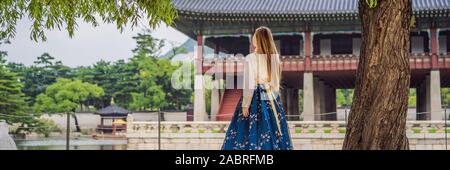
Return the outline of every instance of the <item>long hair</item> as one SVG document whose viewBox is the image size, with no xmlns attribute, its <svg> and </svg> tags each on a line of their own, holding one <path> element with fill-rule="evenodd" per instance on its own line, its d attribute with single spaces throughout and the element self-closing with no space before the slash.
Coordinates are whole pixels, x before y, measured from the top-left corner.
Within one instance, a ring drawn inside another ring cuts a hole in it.
<svg viewBox="0 0 450 170">
<path fill-rule="evenodd" d="M 259 27 L 255 32 L 254 36 L 254 40 L 256 45 L 256 51 L 254 51 L 258 54 L 263 54 L 267 55 L 267 62 L 268 80 L 269 82 L 273 82 L 278 87 L 280 82 L 281 72 L 281 70 L 278 64 L 279 64 L 278 51 L 275 44 L 272 33 L 270 29 L 266 27 Z M 272 67 L 275 66 L 275 68 Z M 278 69 L 276 70 L 273 69 Z"/>
</svg>

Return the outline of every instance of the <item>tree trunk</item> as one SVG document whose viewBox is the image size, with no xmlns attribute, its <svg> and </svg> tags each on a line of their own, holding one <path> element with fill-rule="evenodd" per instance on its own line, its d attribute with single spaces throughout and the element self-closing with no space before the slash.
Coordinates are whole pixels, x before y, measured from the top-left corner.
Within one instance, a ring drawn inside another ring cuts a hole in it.
<svg viewBox="0 0 450 170">
<path fill-rule="evenodd" d="M 359 0 L 359 9 L 362 26 L 362 41 L 361 54 L 357 74 L 355 92 L 353 102 L 350 113 L 343 149 L 349 150 L 358 149 L 384 150 L 397 149 L 409 149 L 408 140 L 406 136 L 406 117 L 407 113 L 410 81 L 410 67 L 409 63 L 410 45 L 410 24 L 412 9 L 411 4 L 411 0 L 378 0 L 378 5 L 374 8 L 369 8 L 365 0 Z"/>
<path fill-rule="evenodd" d="M 78 120 L 75 111 L 73 114 L 74 122 L 76 127 L 76 131 L 79 132 L 81 132 L 81 128 L 80 128 Z"/>
</svg>

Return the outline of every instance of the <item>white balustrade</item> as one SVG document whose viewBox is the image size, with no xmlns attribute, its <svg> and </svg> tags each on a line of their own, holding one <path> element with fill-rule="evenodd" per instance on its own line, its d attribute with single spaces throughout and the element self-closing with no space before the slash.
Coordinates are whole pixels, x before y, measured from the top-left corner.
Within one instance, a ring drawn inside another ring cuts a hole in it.
<svg viewBox="0 0 450 170">
<path fill-rule="evenodd" d="M 216 122 L 212 121 L 210 122 L 161 122 L 161 133 L 225 133 L 228 128 L 229 122 Z M 345 133 L 346 125 L 344 121 L 289 121 L 288 123 L 289 133 Z M 408 121 L 406 125 L 407 133 L 445 133 L 445 121 Z M 129 121 L 128 126 L 127 133 L 158 133 L 158 122 L 136 121 Z"/>
</svg>

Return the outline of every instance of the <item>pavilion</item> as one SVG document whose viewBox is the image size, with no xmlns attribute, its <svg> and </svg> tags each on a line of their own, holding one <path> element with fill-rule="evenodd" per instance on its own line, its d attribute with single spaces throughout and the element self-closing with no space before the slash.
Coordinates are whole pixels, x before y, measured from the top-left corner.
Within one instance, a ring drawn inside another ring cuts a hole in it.
<svg viewBox="0 0 450 170">
<path fill-rule="evenodd" d="M 325 113 L 336 112 L 336 89 L 352 89 L 355 85 L 355 75 L 359 59 L 359 54 L 361 43 L 361 31 L 358 13 L 358 0 L 172 0 L 179 15 L 175 22 L 175 28 L 197 41 L 198 48 L 196 56 L 195 96 L 194 107 L 194 121 L 201 121 L 209 120 L 206 113 L 204 89 L 202 85 L 204 75 L 220 73 L 224 76 L 213 76 L 213 84 L 224 82 L 225 86 L 235 88 L 213 88 L 211 94 L 211 108 L 212 120 L 229 120 L 239 99 L 242 95 L 241 85 L 237 84 L 237 80 L 242 79 L 242 65 L 236 65 L 233 60 L 237 57 L 228 57 L 224 54 L 232 55 L 239 54 L 246 55 L 252 52 L 250 43 L 253 32 L 258 26 L 267 26 L 272 29 L 277 46 L 282 56 L 283 81 L 282 100 L 284 107 L 288 114 L 300 117 L 304 120 L 336 120 L 336 115 L 321 116 Z M 450 14 L 450 0 L 413 0 L 413 14 L 417 22 L 411 34 L 411 53 L 410 64 L 412 72 L 411 87 L 417 90 L 417 113 L 422 112 L 427 114 L 417 114 L 416 119 L 441 120 L 445 117 L 442 112 L 440 88 L 450 86 Z M 299 89 L 303 90 L 303 105 L 303 114 L 299 110 Z M 204 54 L 203 46 L 213 47 L 215 55 Z M 217 67 L 224 68 L 220 70 L 212 69 Z"/>
<path fill-rule="evenodd" d="M 112 99 L 111 105 L 105 108 L 96 111 L 95 114 L 99 115 L 101 116 L 101 120 L 100 125 L 97 126 L 97 132 L 104 133 L 113 133 L 113 134 L 118 131 L 126 131 L 126 123 L 127 117 L 131 112 L 125 109 L 114 104 L 114 100 Z"/>
</svg>

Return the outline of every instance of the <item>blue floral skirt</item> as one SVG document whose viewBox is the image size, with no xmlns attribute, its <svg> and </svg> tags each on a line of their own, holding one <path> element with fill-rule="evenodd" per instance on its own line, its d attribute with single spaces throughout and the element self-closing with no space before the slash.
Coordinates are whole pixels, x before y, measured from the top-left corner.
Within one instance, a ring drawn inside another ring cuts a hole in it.
<svg viewBox="0 0 450 170">
<path fill-rule="evenodd" d="M 242 97 L 237 106 L 225 137 L 225 139 L 221 150 L 291 150 L 293 149 L 285 114 L 286 114 L 283 108 L 279 98 L 276 98 L 274 102 L 278 115 L 278 122 L 275 117 L 270 100 L 268 100 L 268 95 L 263 85 L 258 85 L 258 86 L 253 95 L 251 103 L 248 117 L 243 117 L 242 112 Z M 280 128 L 278 128 L 278 123 Z"/>
</svg>

